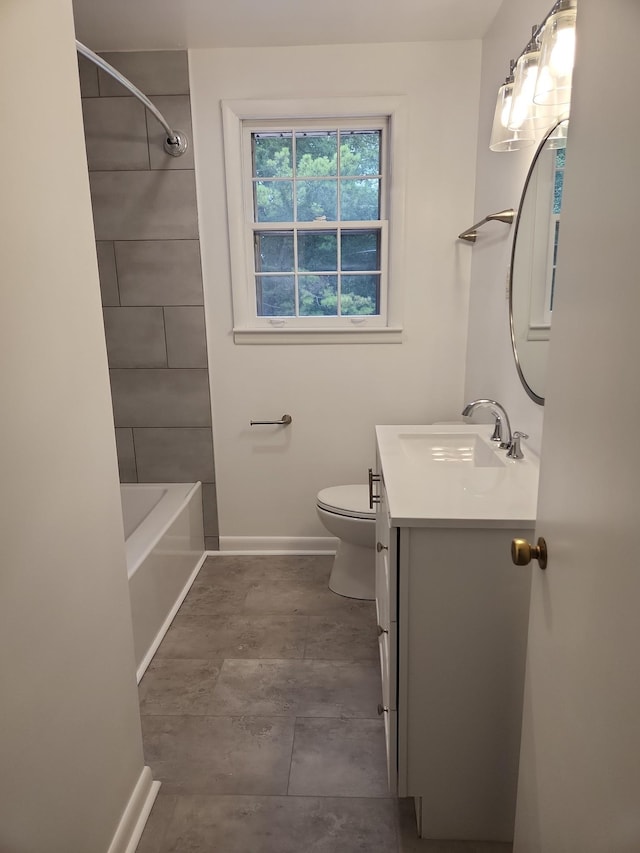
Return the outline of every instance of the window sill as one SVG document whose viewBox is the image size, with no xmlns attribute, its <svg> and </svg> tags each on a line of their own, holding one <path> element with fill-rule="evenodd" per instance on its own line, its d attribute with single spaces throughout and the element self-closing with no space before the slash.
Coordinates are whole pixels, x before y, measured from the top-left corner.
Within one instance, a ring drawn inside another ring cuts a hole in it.
<svg viewBox="0 0 640 853">
<path fill-rule="evenodd" d="M 399 327 L 394 327 L 327 329 L 285 329 L 277 328 L 249 329 L 233 328 L 234 343 L 239 344 L 393 344 L 402 343 L 403 329 Z"/>
</svg>

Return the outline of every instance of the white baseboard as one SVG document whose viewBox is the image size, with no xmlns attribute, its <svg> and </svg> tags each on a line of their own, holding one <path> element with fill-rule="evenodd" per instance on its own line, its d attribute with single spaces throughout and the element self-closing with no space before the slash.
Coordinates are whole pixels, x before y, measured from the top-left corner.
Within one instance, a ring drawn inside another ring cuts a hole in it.
<svg viewBox="0 0 640 853">
<path fill-rule="evenodd" d="M 223 536 L 219 538 L 220 552 L 227 552 L 231 551 L 249 553 L 280 554 L 318 554 L 335 553 L 339 543 L 339 539 L 334 537 L 255 537 L 245 536 L 239 537 Z"/>
<path fill-rule="evenodd" d="M 135 853 L 151 810 L 160 788 L 160 782 L 153 781 L 151 769 L 146 765 L 142 771 L 128 802 L 108 850 L 108 853 Z"/>
<path fill-rule="evenodd" d="M 157 634 L 138 667 L 136 673 L 137 683 L 139 684 L 144 674 L 169 628 L 201 568 L 207 556 L 208 552 L 205 551 L 194 568 Z"/>
</svg>

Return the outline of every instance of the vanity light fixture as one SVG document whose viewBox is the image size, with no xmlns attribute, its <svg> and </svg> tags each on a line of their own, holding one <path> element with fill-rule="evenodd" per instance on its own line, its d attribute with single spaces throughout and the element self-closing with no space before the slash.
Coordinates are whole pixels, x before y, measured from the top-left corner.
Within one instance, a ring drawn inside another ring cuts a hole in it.
<svg viewBox="0 0 640 853">
<path fill-rule="evenodd" d="M 510 72 L 504 84 L 499 88 L 489 149 L 495 151 L 512 151 L 531 145 L 535 141 L 537 132 L 548 128 L 568 116 L 575 45 L 575 27 L 577 0 L 557 0 L 541 25 L 533 27 L 531 37 L 515 63 L 511 61 Z"/>
<path fill-rule="evenodd" d="M 517 61 L 514 77 L 513 95 L 510 113 L 507 122 L 508 129 L 520 130 L 526 122 L 532 118 L 533 97 L 539 65 L 540 48 L 535 34 L 538 26 L 534 26 L 530 40 Z"/>
<path fill-rule="evenodd" d="M 512 109 L 514 82 L 514 75 L 515 61 L 511 60 L 509 74 L 500 88 L 498 93 L 490 143 L 490 149 L 494 151 L 511 151 L 534 144 L 535 138 L 530 128 L 512 128 L 508 126 Z"/>
<path fill-rule="evenodd" d="M 554 6 L 544 25 L 541 42 L 540 65 L 533 98 L 535 104 L 558 106 L 567 105 L 570 101 L 572 77 L 575 49 L 575 35 L 577 0 L 560 0 Z"/>
<path fill-rule="evenodd" d="M 547 128 L 558 121 L 558 106 L 554 104 L 535 104 L 534 99 L 534 93 L 539 73 L 541 57 L 541 51 L 538 33 L 538 28 L 533 26 L 531 38 L 517 62 L 515 70 L 512 103 L 510 112 L 507 122 L 507 127 L 512 130 L 517 130 L 528 135 L 535 136 L 535 131 L 543 128 Z"/>
</svg>

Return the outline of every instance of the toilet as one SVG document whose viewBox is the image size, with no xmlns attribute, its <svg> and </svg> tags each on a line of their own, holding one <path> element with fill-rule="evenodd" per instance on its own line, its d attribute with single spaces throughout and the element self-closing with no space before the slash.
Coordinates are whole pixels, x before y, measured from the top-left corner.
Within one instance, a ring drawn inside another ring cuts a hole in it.
<svg viewBox="0 0 640 853">
<path fill-rule="evenodd" d="M 318 492 L 316 509 L 319 517 L 326 529 L 340 540 L 334 561 L 329 582 L 329 588 L 340 595 L 356 599 L 371 600 L 375 599 L 375 511 L 370 508 L 368 485 L 345 485 L 326 488 Z"/>
</svg>

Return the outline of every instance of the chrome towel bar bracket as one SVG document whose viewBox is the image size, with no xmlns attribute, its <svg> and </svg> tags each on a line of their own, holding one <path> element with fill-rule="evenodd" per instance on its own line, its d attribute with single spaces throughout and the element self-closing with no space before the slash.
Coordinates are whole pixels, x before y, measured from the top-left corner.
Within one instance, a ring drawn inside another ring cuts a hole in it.
<svg viewBox="0 0 640 853">
<path fill-rule="evenodd" d="M 513 209 L 507 209 L 488 215 L 478 222 L 458 235 L 458 239 L 464 240 L 468 242 L 475 243 L 477 238 L 477 229 L 489 221 L 499 221 L 511 225 L 515 218 L 517 212 Z"/>
<path fill-rule="evenodd" d="M 289 414 L 285 414 L 278 420 L 251 420 L 250 423 L 251 426 L 258 425 L 288 425 L 292 423 L 292 418 Z"/>
</svg>

